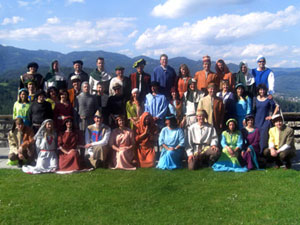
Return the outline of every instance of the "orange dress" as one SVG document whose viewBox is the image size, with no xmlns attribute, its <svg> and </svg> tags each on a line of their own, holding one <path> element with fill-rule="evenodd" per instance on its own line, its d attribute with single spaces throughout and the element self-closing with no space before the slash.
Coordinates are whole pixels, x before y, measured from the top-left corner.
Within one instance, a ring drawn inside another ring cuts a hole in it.
<svg viewBox="0 0 300 225">
<path fill-rule="evenodd" d="M 186 92 L 188 87 L 188 83 L 191 78 L 192 77 L 182 77 L 178 79 L 177 86 L 178 91 L 180 99 L 182 99 L 183 96 L 185 92 Z"/>
<path fill-rule="evenodd" d="M 215 83 L 218 88 L 219 85 L 217 75 L 211 72 L 208 73 L 207 78 L 206 78 L 204 69 L 200 71 L 196 72 L 194 78 L 197 82 L 197 89 L 203 91 L 207 93 L 207 87 L 209 83 Z"/>
</svg>

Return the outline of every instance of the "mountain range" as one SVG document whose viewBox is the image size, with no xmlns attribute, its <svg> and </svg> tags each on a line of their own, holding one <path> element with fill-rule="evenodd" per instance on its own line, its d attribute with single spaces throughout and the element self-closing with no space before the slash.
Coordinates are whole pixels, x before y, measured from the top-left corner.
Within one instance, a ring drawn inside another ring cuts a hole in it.
<svg viewBox="0 0 300 225">
<path fill-rule="evenodd" d="M 101 51 L 76 51 L 65 54 L 56 51 L 40 50 L 29 50 L 8 46 L 0 45 L 0 80 L 18 78 L 23 73 L 27 71 L 27 63 L 34 61 L 40 65 L 39 72 L 44 75 L 48 72 L 51 62 L 56 59 L 59 61 L 61 69 L 67 76 L 72 70 L 73 61 L 80 59 L 84 62 L 84 70 L 89 73 L 96 67 L 96 59 L 99 57 L 105 57 L 105 68 L 109 73 L 114 74 L 114 68 L 119 65 L 125 67 L 125 75 L 128 75 L 136 70 L 132 67 L 133 63 L 140 58 L 143 58 L 148 62 L 144 70 L 150 74 L 155 66 L 159 65 L 159 59 L 155 59 L 145 56 L 139 56 L 131 58 L 123 54 Z M 298 96 L 300 89 L 299 85 L 300 81 L 300 68 L 271 68 L 275 74 L 275 89 L 277 93 L 289 96 Z M 169 63 L 177 72 L 180 65 L 184 63 L 188 65 L 191 75 L 202 68 L 202 60 L 195 61 L 184 57 L 169 58 Z M 228 66 L 231 72 L 236 72 L 239 70 L 238 65 L 229 62 Z M 212 70 L 214 70 L 215 62 L 212 62 Z"/>
</svg>

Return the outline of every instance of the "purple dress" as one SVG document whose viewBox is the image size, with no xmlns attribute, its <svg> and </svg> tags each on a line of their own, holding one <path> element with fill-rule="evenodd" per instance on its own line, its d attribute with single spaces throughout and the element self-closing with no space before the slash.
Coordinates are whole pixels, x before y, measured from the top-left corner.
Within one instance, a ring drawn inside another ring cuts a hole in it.
<svg viewBox="0 0 300 225">
<path fill-rule="evenodd" d="M 275 103 L 273 99 L 267 99 L 263 101 L 259 101 L 256 97 L 255 99 L 255 105 L 254 109 L 255 113 L 255 127 L 258 128 L 261 135 L 260 138 L 260 144 L 259 142 L 260 148 L 260 154 L 262 154 L 264 147 L 265 149 L 268 145 L 268 131 L 271 126 L 271 121 L 269 120 L 265 120 L 266 116 L 267 117 L 274 112 L 275 107 Z"/>
<path fill-rule="evenodd" d="M 259 129 L 255 128 L 252 132 L 250 132 L 245 128 L 243 128 L 241 132 L 242 132 L 244 143 L 243 151 L 245 151 L 243 157 L 242 157 L 245 161 L 247 164 L 247 168 L 250 170 L 254 168 L 254 167 L 259 168 L 257 158 L 259 155 L 260 149 L 259 144 L 260 138 L 260 134 Z M 249 148 L 251 149 L 251 152 L 247 152 L 248 147 Z"/>
</svg>

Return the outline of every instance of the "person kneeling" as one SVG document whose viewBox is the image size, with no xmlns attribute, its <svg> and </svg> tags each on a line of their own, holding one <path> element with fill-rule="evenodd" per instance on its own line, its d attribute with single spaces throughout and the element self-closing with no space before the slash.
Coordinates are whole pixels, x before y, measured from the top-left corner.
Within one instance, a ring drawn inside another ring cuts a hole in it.
<svg viewBox="0 0 300 225">
<path fill-rule="evenodd" d="M 272 116 L 272 121 L 275 126 L 269 129 L 269 147 L 265 149 L 263 153 L 265 157 L 266 157 L 268 161 L 275 161 L 275 168 L 280 168 L 284 161 L 286 170 L 291 168 L 291 160 L 295 155 L 294 137 L 294 133 L 293 129 L 283 124 L 283 119 L 281 115 L 275 114 L 277 115 Z"/>
</svg>

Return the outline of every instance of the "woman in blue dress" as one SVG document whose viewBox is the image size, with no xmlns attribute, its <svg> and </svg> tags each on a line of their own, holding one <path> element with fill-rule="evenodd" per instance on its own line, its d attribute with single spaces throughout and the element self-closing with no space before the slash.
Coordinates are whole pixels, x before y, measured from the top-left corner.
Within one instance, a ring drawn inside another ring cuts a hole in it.
<svg viewBox="0 0 300 225">
<path fill-rule="evenodd" d="M 161 153 L 158 164 L 156 168 L 167 170 L 171 170 L 175 169 L 182 168 L 182 162 L 184 143 L 184 133 L 182 129 L 178 128 L 177 122 L 175 116 L 171 115 L 166 117 L 166 127 L 163 128 L 159 136 L 159 145 L 161 148 Z"/>
<path fill-rule="evenodd" d="M 279 106 L 275 104 L 274 100 L 273 99 L 269 99 L 267 95 L 267 88 L 265 84 L 259 84 L 256 89 L 257 89 L 257 96 L 254 100 L 254 107 L 253 105 L 255 116 L 255 127 L 259 129 L 260 135 L 260 144 L 259 142 L 260 149 L 260 153 L 262 153 L 263 149 L 267 147 L 268 145 L 268 131 L 271 126 L 271 121 L 272 115 L 274 115 L 278 112 L 279 108 Z"/>
<path fill-rule="evenodd" d="M 251 101 L 250 97 L 245 94 L 245 88 L 242 83 L 238 83 L 235 88 L 236 90 L 236 115 L 238 122 L 238 127 L 240 131 L 243 127 L 243 122 L 245 118 L 245 116 L 251 113 Z"/>
</svg>

